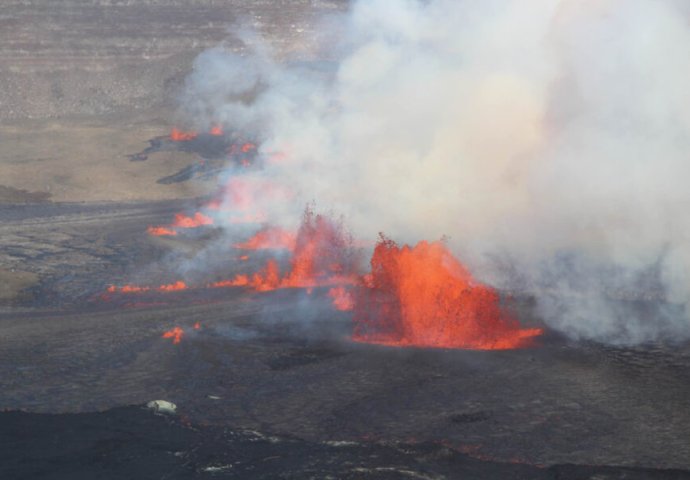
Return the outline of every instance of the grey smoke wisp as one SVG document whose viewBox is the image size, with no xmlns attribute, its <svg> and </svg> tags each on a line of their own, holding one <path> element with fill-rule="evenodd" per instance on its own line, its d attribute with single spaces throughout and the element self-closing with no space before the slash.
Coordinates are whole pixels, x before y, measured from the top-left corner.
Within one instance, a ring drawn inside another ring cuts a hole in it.
<svg viewBox="0 0 690 480">
<path fill-rule="evenodd" d="M 201 126 L 216 122 L 259 138 L 262 153 L 284 152 L 286 158 L 252 174 L 253 180 L 289 188 L 289 201 L 267 192 L 261 205 L 272 224 L 295 224 L 306 202 L 343 214 L 356 237 L 372 243 L 381 231 L 398 241 L 411 243 L 448 236 L 453 251 L 479 278 L 499 288 L 534 294 L 543 321 L 572 337 L 619 343 L 690 338 L 690 320 L 684 306 L 690 297 L 690 87 L 690 11 L 676 0 L 489 0 L 485 1 L 453 0 L 370 0 L 355 2 L 347 13 L 328 22 L 328 28 L 338 25 L 326 62 L 280 60 L 258 36 L 243 34 L 250 53 L 242 55 L 218 47 L 198 56 L 182 97 L 181 110 Z M 626 297 L 659 296 L 667 300 L 640 306 Z"/>
</svg>

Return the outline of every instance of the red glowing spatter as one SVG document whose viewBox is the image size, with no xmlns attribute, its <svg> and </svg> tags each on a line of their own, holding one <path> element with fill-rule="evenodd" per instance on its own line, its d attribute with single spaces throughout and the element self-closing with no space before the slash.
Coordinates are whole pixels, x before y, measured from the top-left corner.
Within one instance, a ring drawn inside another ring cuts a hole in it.
<svg viewBox="0 0 690 480">
<path fill-rule="evenodd" d="M 328 292 L 328 296 L 331 298 L 334 308 L 340 311 L 349 311 L 353 310 L 354 306 L 354 302 L 351 292 L 344 287 L 340 286 L 331 288 Z"/>
<path fill-rule="evenodd" d="M 294 251 L 290 263 L 290 271 L 281 283 L 281 287 L 311 287 L 341 284 L 356 283 L 356 270 L 355 259 L 352 254 L 352 239 L 347 233 L 341 221 L 335 221 L 327 216 L 314 214 L 311 209 L 307 207 L 297 234 Z"/>
<path fill-rule="evenodd" d="M 175 217 L 171 227 L 178 228 L 196 228 L 202 226 L 208 225 L 212 225 L 214 222 L 212 218 L 205 215 L 200 212 L 196 212 L 191 216 L 187 216 L 181 213 L 175 214 Z"/>
<path fill-rule="evenodd" d="M 177 231 L 167 227 L 161 226 L 155 227 L 150 225 L 147 229 L 147 234 L 154 236 L 177 236 Z"/>
<path fill-rule="evenodd" d="M 383 238 L 376 246 L 371 262 L 372 271 L 366 286 L 360 288 L 354 298 L 354 340 L 397 346 L 480 349 L 509 349 L 527 346 L 533 338 L 543 333 L 539 328 L 521 329 L 519 322 L 501 309 L 498 294 L 492 289 L 475 281 L 462 264 L 439 242 L 421 242 L 414 247 L 398 247 L 393 241 Z"/>
<path fill-rule="evenodd" d="M 200 321 L 199 323 L 198 321 L 196 322 L 195 323 L 193 327 L 195 330 L 199 330 L 201 327 Z"/>
<path fill-rule="evenodd" d="M 224 133 L 222 127 L 218 125 L 217 125 L 215 126 L 214 126 L 210 129 L 209 134 L 213 136 L 222 136 Z"/>
<path fill-rule="evenodd" d="M 170 139 L 177 142 L 188 141 L 192 140 L 198 136 L 197 132 L 191 131 L 183 131 L 176 128 L 172 128 L 170 135 Z"/>
<path fill-rule="evenodd" d="M 296 238 L 295 234 L 279 227 L 265 227 L 252 236 L 252 237 L 244 242 L 237 243 L 233 245 L 235 248 L 249 250 L 278 249 L 286 249 L 292 251 L 295 247 Z"/>
<path fill-rule="evenodd" d="M 257 291 L 262 292 L 274 290 L 280 288 L 281 284 L 281 280 L 279 266 L 275 260 L 271 259 L 266 264 L 264 268 L 259 272 L 253 274 L 249 279 L 248 286 Z"/>
<path fill-rule="evenodd" d="M 184 330 L 180 327 L 176 326 L 170 330 L 163 333 L 162 338 L 171 338 L 173 344 L 180 344 L 181 340 L 184 335 Z"/>
</svg>

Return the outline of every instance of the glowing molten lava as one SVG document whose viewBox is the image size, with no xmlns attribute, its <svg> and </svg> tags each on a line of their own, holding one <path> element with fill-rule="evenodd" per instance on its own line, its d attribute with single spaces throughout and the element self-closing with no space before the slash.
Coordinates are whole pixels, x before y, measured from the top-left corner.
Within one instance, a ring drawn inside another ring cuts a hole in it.
<svg viewBox="0 0 690 480">
<path fill-rule="evenodd" d="M 178 232 L 170 228 L 161 226 L 157 227 L 149 226 L 147 229 L 147 233 L 154 236 L 176 236 Z"/>
<path fill-rule="evenodd" d="M 163 292 L 168 292 L 175 291 L 184 290 L 188 288 L 184 281 L 177 281 L 177 282 L 170 284 L 158 286 L 157 290 Z"/>
<path fill-rule="evenodd" d="M 140 286 L 132 285 L 126 285 L 119 287 L 112 285 L 107 288 L 107 293 L 140 293 L 152 291 L 165 292 L 184 290 L 188 288 L 184 281 L 177 281 L 173 283 L 161 285 L 157 287 Z"/>
<path fill-rule="evenodd" d="M 311 209 L 306 209 L 302 223 L 294 241 L 293 255 L 290 260 L 290 270 L 282 277 L 276 260 L 269 260 L 261 271 L 250 275 L 237 275 L 234 279 L 222 281 L 211 284 L 212 287 L 229 287 L 246 286 L 258 291 L 268 291 L 280 288 L 311 288 L 321 286 L 352 284 L 357 283 L 356 270 L 356 259 L 351 249 L 352 240 L 346 233 L 341 222 L 335 222 L 324 215 L 315 215 Z"/>
<path fill-rule="evenodd" d="M 310 287 L 349 283 L 356 283 L 356 260 L 352 253 L 352 240 L 346 232 L 342 222 L 335 222 L 325 215 L 315 215 L 311 209 L 307 208 L 296 238 L 294 252 L 290 262 L 290 271 L 282 281 L 281 286 L 286 287 Z"/>
<path fill-rule="evenodd" d="M 199 212 L 195 212 L 193 216 L 190 217 L 180 213 L 176 214 L 173 223 L 170 225 L 175 228 L 195 228 L 206 225 L 210 225 L 214 224 L 213 219 Z"/>
<path fill-rule="evenodd" d="M 459 261 L 455 259 L 442 242 L 421 242 L 414 247 L 399 247 L 391 240 L 383 238 L 376 246 L 371 262 L 371 275 L 366 278 L 366 286 L 360 288 L 355 296 L 353 320 L 355 324 L 353 340 L 399 346 L 481 349 L 509 349 L 527 346 L 532 338 L 541 334 L 541 328 L 521 329 L 519 323 L 500 308 L 498 294 L 490 287 L 477 283 Z"/>
<path fill-rule="evenodd" d="M 175 236 L 179 233 L 175 230 L 181 228 L 188 229 L 196 228 L 207 225 L 212 225 L 214 222 L 212 218 L 205 215 L 200 212 L 196 212 L 191 216 L 187 216 L 181 213 L 175 214 L 174 221 L 170 225 L 164 226 L 149 226 L 147 229 L 147 233 L 154 236 Z"/>
<path fill-rule="evenodd" d="M 126 285 L 121 287 L 117 287 L 113 285 L 110 285 L 107 290 L 110 293 L 137 293 L 149 291 L 151 287 L 143 287 L 132 285 Z"/>
<path fill-rule="evenodd" d="M 186 141 L 192 140 L 198 136 L 197 132 L 191 131 L 183 131 L 176 128 L 172 128 L 170 135 L 170 139 L 177 142 Z"/>
<path fill-rule="evenodd" d="M 170 330 L 163 333 L 162 338 L 171 338 L 173 344 L 179 344 L 184 334 L 184 330 L 182 328 L 178 327 L 174 327 L 174 328 Z"/>
<path fill-rule="evenodd" d="M 354 300 L 351 293 L 344 287 L 340 286 L 338 287 L 334 287 L 329 290 L 328 295 L 331 299 L 334 308 L 341 311 L 348 311 L 353 310 L 354 306 Z"/>
<path fill-rule="evenodd" d="M 250 250 L 275 249 L 286 249 L 292 251 L 295 247 L 296 238 L 294 234 L 279 227 L 266 227 L 258 232 L 248 240 L 244 242 L 234 244 L 235 248 Z"/>
</svg>

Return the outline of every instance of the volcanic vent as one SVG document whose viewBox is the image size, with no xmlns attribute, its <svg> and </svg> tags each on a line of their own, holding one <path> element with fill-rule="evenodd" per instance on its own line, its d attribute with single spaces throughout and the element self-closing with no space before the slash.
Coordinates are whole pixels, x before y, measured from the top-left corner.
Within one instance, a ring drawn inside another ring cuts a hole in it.
<svg viewBox="0 0 690 480">
<path fill-rule="evenodd" d="M 463 265 L 451 255 L 446 246 L 439 242 L 420 242 L 415 247 L 401 246 L 383 236 L 375 248 L 371 263 L 371 273 L 364 277 L 364 284 L 356 293 L 354 306 L 355 340 L 399 346 L 416 346 L 450 348 L 491 349 L 509 349 L 529 345 L 532 338 L 541 334 L 541 328 L 521 329 L 518 321 L 501 308 L 499 297 L 496 291 L 475 281 Z"/>
</svg>

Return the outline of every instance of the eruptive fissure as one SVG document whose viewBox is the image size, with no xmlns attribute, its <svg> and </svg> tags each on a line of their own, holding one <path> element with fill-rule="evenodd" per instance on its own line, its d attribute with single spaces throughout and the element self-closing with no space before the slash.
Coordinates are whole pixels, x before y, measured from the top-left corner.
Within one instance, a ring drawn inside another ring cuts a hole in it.
<svg viewBox="0 0 690 480">
<path fill-rule="evenodd" d="M 518 321 L 502 308 L 496 291 L 475 281 L 467 270 L 448 250 L 442 242 L 420 242 L 415 247 L 401 246 L 383 236 L 375 248 L 371 263 L 371 273 L 364 278 L 364 287 L 357 289 L 352 306 L 354 310 L 354 340 L 398 346 L 411 346 L 477 349 L 510 349 L 529 345 L 529 341 L 543 332 L 539 328 L 522 329 Z"/>
<path fill-rule="evenodd" d="M 480 349 L 508 349 L 529 346 L 542 331 L 538 328 L 521 328 L 519 321 L 502 307 L 498 293 L 493 289 L 476 281 L 469 272 L 450 252 L 443 242 L 420 242 L 415 247 L 401 246 L 382 236 L 372 253 L 370 273 L 363 275 L 360 266 L 360 253 L 341 220 L 335 220 L 329 216 L 315 213 L 312 207 L 306 207 L 296 235 L 280 227 L 265 226 L 244 242 L 235 243 L 232 247 L 242 250 L 284 250 L 290 253 L 287 270 L 282 272 L 277 259 L 270 258 L 260 270 L 249 274 L 237 274 L 234 278 L 208 283 L 204 287 L 215 288 L 242 287 L 259 292 L 288 288 L 305 288 L 309 294 L 316 287 L 329 287 L 327 294 L 336 310 L 353 313 L 353 341 L 397 346 Z M 128 285 L 108 288 L 109 293 L 173 292 L 189 288 L 184 281 L 154 287 Z M 198 212 L 191 217 L 177 215 L 173 226 L 180 228 L 193 228 L 211 223 L 211 219 Z M 164 334 L 164 338 L 173 338 L 174 343 L 180 342 L 184 331 L 178 327 Z"/>
<path fill-rule="evenodd" d="M 147 231 L 150 235 L 159 236 L 176 236 L 178 233 L 178 229 L 192 229 L 207 225 L 213 225 L 214 223 L 212 218 L 199 212 L 195 212 L 192 216 L 187 216 L 181 213 L 175 214 L 174 220 L 171 224 L 164 226 L 152 226 L 148 227 Z"/>
<path fill-rule="evenodd" d="M 177 281 L 172 283 L 153 287 L 148 286 L 126 285 L 120 287 L 112 285 L 107 288 L 107 293 L 139 293 L 152 291 L 163 292 L 169 292 L 183 290 L 188 288 L 185 282 L 181 281 Z"/>
<path fill-rule="evenodd" d="M 270 257 L 259 271 L 237 274 L 231 279 L 215 281 L 191 288 L 218 288 L 241 287 L 260 292 L 289 288 L 305 288 L 310 295 L 316 287 L 329 287 L 326 294 L 337 311 L 351 312 L 353 324 L 352 340 L 394 346 L 481 349 L 507 349 L 527 346 L 543 331 L 538 328 L 522 328 L 517 320 L 502 307 L 498 293 L 491 287 L 478 283 L 442 242 L 420 242 L 415 247 L 401 246 L 382 236 L 375 248 L 370 262 L 371 272 L 363 275 L 360 263 L 361 249 L 357 249 L 342 220 L 335 220 L 330 216 L 317 214 L 310 205 L 305 209 L 299 229 L 294 233 L 281 227 L 265 224 L 248 239 L 231 244 L 233 248 L 246 251 L 266 250 L 288 252 L 289 258 L 286 263 Z M 222 224 L 265 222 L 264 207 L 290 200 L 291 189 L 264 177 L 247 176 L 238 173 L 227 180 L 214 198 L 203 207 L 203 211 L 216 212 Z M 216 224 L 214 219 L 199 210 L 189 216 L 178 212 L 171 224 L 148 227 L 148 234 L 175 236 L 183 230 Z M 130 285 L 108 287 L 108 293 L 134 294 L 146 292 L 172 292 L 189 288 L 184 281 L 154 287 Z M 183 143 L 198 138 L 197 132 L 173 129 L 169 138 Z M 179 343 L 184 333 L 180 326 L 164 333 L 164 338 L 173 338 L 173 343 Z M 231 146 L 237 151 L 245 152 L 257 148 L 252 144 Z M 210 135 L 223 135 L 222 127 L 213 127 Z M 245 253 L 237 257 L 241 262 L 249 259 Z M 281 263 L 288 267 L 281 271 Z"/>
<path fill-rule="evenodd" d="M 262 270 L 251 275 L 238 275 L 232 280 L 215 282 L 210 286 L 217 287 L 246 286 L 258 291 L 267 291 L 283 288 L 304 288 L 311 289 L 315 287 L 348 284 L 355 284 L 357 280 L 357 257 L 352 246 L 352 240 L 345 230 L 342 221 L 337 222 L 326 216 L 314 213 L 311 208 L 306 208 L 297 236 L 293 236 L 284 230 L 272 228 L 262 230 L 244 244 L 239 244 L 239 248 L 269 248 L 276 240 L 279 246 L 287 247 L 292 253 L 289 263 L 289 270 L 282 276 L 276 260 L 270 259 Z"/>
</svg>

